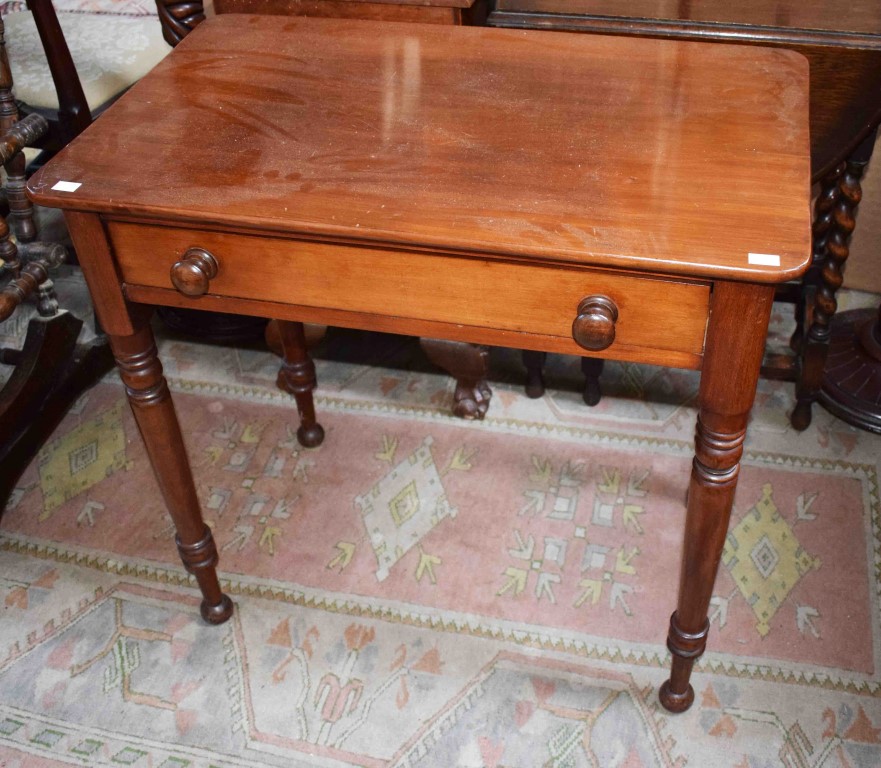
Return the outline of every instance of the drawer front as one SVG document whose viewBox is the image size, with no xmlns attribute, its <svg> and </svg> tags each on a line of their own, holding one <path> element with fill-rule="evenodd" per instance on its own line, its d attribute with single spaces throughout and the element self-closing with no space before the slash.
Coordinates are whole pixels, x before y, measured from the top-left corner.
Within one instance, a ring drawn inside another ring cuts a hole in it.
<svg viewBox="0 0 881 768">
<path fill-rule="evenodd" d="M 423 321 L 503 332 L 498 342 L 517 347 L 510 335 L 527 334 L 533 342 L 522 346 L 561 352 L 655 362 L 697 368 L 703 348 L 709 301 L 708 284 L 559 266 L 536 265 L 257 236 L 161 227 L 110 221 L 107 227 L 126 288 L 145 287 L 174 290 L 170 277 L 171 268 L 189 248 L 203 248 L 215 257 L 218 268 L 207 289 L 210 296 L 342 311 L 359 315 L 401 319 L 401 333 L 407 333 L 406 320 Z M 573 341 L 572 328 L 581 300 L 594 294 L 610 297 L 618 309 L 614 342 L 604 352 L 589 352 Z M 198 309 L 200 298 L 193 298 L 187 305 Z M 175 304 L 182 305 L 175 292 Z"/>
</svg>

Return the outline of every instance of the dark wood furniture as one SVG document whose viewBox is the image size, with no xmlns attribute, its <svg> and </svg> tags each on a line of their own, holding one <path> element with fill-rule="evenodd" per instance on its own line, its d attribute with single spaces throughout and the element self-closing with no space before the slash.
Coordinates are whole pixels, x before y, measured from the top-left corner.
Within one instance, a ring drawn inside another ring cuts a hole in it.
<svg viewBox="0 0 881 768">
<path fill-rule="evenodd" d="M 27 5 L 33 16 L 41 41 L 58 99 L 59 106 L 58 110 L 38 109 L 26 104 L 18 103 L 18 110 L 24 115 L 35 113 L 41 114 L 48 121 L 48 130 L 36 145 L 52 155 L 92 123 L 92 115 L 71 55 L 51 0 L 28 0 Z"/>
<path fill-rule="evenodd" d="M 311 397 L 315 379 L 299 324 L 305 321 L 571 354 L 580 353 L 701 370 L 700 405 L 686 519 L 679 599 L 667 636 L 674 664 L 660 699 L 669 710 L 680 711 L 692 704 L 691 668 L 704 649 L 708 631 L 707 611 L 729 519 L 776 284 L 800 276 L 810 261 L 807 64 L 791 51 L 477 28 L 294 18 L 220 16 L 201 25 L 168 58 L 29 182 L 29 193 L 40 204 L 62 208 L 163 494 L 174 520 L 181 557 L 203 591 L 202 615 L 210 622 L 225 622 L 233 608 L 217 582 L 217 549 L 201 515 L 184 444 L 148 322 L 152 305 L 169 305 L 277 318 L 286 330 L 281 339 L 301 418 L 300 440 L 307 446 L 321 441 Z M 80 184 L 72 192 L 55 189 L 61 181 Z"/>
<path fill-rule="evenodd" d="M 35 301 L 38 313 L 28 324 L 22 348 L 0 348 L 0 362 L 14 368 L 0 391 L 0 514 L 4 508 L 18 479 L 79 394 L 109 368 L 99 360 L 101 344 L 78 344 L 82 321 L 59 307 L 49 271 L 60 265 L 67 255 L 62 245 L 34 242 L 17 244 L 4 217 L 0 216 L 0 322 L 7 320 L 25 301 Z M 49 129 L 45 119 L 38 115 L 31 115 L 0 132 L 0 163 L 7 163 L 26 146 L 31 146 Z"/>
<path fill-rule="evenodd" d="M 819 395 L 832 330 L 831 321 L 837 307 L 835 295 L 842 282 L 842 271 L 849 252 L 848 245 L 861 195 L 860 181 L 871 154 L 881 114 L 881 4 L 876 0 L 851 0 L 846 4 L 784 0 L 510 0 L 496 0 L 487 24 L 504 27 L 554 29 L 604 34 L 783 47 L 798 51 L 809 58 L 811 74 L 810 116 L 812 180 L 820 185 L 814 228 L 814 262 L 801 290 L 785 289 L 781 296 L 796 300 L 798 329 L 792 339 L 796 357 L 787 361 L 774 360 L 770 374 L 796 381 L 797 404 L 791 418 L 794 428 L 805 429 L 811 422 L 811 407 Z M 587 362 L 586 402 L 594 403 L 599 399 L 598 379 L 601 363 Z M 828 377 L 822 402 L 842 417 L 853 405 L 836 408 L 833 399 L 841 388 Z M 540 393 L 540 359 L 528 358 L 533 394 Z"/>
<path fill-rule="evenodd" d="M 19 240 L 23 242 L 32 241 L 36 235 L 33 207 L 25 192 L 26 178 L 25 172 L 26 160 L 21 150 L 10 153 L 3 163 L 6 176 L 4 195 L 10 219 L 15 222 Z M 13 81 L 5 44 L 5 26 L 0 18 L 0 130 L 5 131 L 10 129 L 18 122 L 20 117 L 13 93 Z M 44 129 L 39 133 L 38 137 L 45 133 Z"/>
<path fill-rule="evenodd" d="M 881 306 L 874 310 L 852 310 L 835 315 L 831 324 L 831 340 L 820 400 L 826 408 L 840 418 L 861 428 L 881 434 Z"/>
<path fill-rule="evenodd" d="M 215 0 L 214 9 L 217 14 L 229 13 L 318 17 L 348 19 L 365 19 L 453 25 L 478 25 L 485 22 L 491 0 Z M 173 46 L 205 18 L 203 0 L 156 0 L 164 38 Z"/>
<path fill-rule="evenodd" d="M 22 348 L 0 348 L 0 362 L 15 368 L 0 392 L 0 512 L 4 509 L 16 482 L 77 398 L 111 368 L 112 360 L 106 341 L 101 335 L 83 343 L 79 339 L 83 321 L 59 307 L 48 271 L 68 258 L 64 246 L 39 241 L 33 207 L 25 192 L 25 159 L 21 149 L 26 146 L 56 149 L 86 127 L 91 117 L 51 2 L 31 0 L 31 7 L 47 53 L 62 109 L 46 118 L 38 112 L 21 118 L 12 92 L 13 80 L 6 52 L 3 23 L 0 19 L 0 161 L 7 172 L 6 199 L 15 236 L 4 218 L 0 219 L 0 320 L 6 320 L 24 301 L 35 301 L 38 314 L 29 321 Z"/>
</svg>

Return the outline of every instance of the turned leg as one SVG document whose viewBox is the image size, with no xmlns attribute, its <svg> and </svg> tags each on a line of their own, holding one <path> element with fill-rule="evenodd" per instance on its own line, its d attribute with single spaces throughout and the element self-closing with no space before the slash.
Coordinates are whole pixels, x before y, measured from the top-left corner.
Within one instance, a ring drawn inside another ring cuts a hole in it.
<svg viewBox="0 0 881 768">
<path fill-rule="evenodd" d="M 174 47 L 196 26 L 205 20 L 204 5 L 203 0 L 157 0 L 157 9 L 164 39 L 170 45 Z"/>
<path fill-rule="evenodd" d="M 20 242 L 30 242 L 37 236 L 33 215 L 33 206 L 25 192 L 26 180 L 25 171 L 26 161 L 23 153 L 18 151 L 4 164 L 7 176 L 6 192 L 10 216 L 13 221 Z M 4 28 L 0 19 L 0 130 L 11 128 L 19 119 L 19 113 L 12 92 L 13 83 L 5 47 Z"/>
<path fill-rule="evenodd" d="M 314 363 L 308 353 L 303 323 L 277 320 L 277 328 L 283 354 L 283 363 L 279 371 L 277 382 L 278 387 L 294 396 L 297 404 L 300 422 L 297 434 L 298 441 L 305 447 L 316 447 L 321 444 L 324 438 L 324 429 L 317 423 L 314 406 L 313 391 L 316 385 L 316 376 Z"/>
<path fill-rule="evenodd" d="M 488 370 L 488 348 L 468 343 L 435 339 L 421 338 L 420 343 L 423 350 L 431 362 L 449 373 L 456 381 L 453 410 L 454 415 L 466 419 L 483 419 L 488 409 L 492 393 L 486 381 Z"/>
<path fill-rule="evenodd" d="M 179 424 L 157 353 L 151 329 L 145 324 L 131 336 L 111 335 L 109 340 L 127 395 L 161 491 L 176 528 L 176 543 L 185 568 L 195 576 L 203 596 L 200 612 L 206 621 L 213 624 L 225 622 L 232 615 L 233 603 L 221 590 L 216 571 L 218 556 L 212 533 L 203 520 Z"/>
<path fill-rule="evenodd" d="M 581 364 L 582 371 L 585 377 L 585 384 L 583 394 L 583 400 L 589 406 L 595 406 L 600 402 L 602 394 L 600 384 L 600 379 L 604 365 L 604 360 L 599 358 L 581 357 Z"/>
<path fill-rule="evenodd" d="M 526 373 L 525 393 L 530 398 L 535 399 L 543 396 L 545 389 L 545 385 L 543 375 L 543 370 L 547 357 L 547 353 L 533 350 L 522 350 L 522 360 Z"/>
<path fill-rule="evenodd" d="M 7 177 L 6 194 L 10 217 L 14 223 L 19 241 L 23 243 L 33 241 L 36 236 L 36 230 L 33 206 L 26 194 L 25 190 L 26 186 L 25 157 L 22 152 L 17 152 L 5 165 Z"/>
<path fill-rule="evenodd" d="M 689 709 L 695 697 L 690 678 L 694 662 L 704 652 L 709 628 L 708 610 L 729 522 L 749 414 L 755 395 L 773 297 L 773 287 L 730 283 L 716 283 L 713 288 L 712 307 L 701 379 L 694 459 L 689 489 L 677 610 L 671 617 L 667 645 L 672 655 L 671 675 L 661 688 L 659 696 L 663 706 L 674 713 Z"/>
<path fill-rule="evenodd" d="M 792 427 L 801 431 L 810 426 L 812 406 L 819 396 L 830 340 L 830 324 L 837 309 L 836 293 L 843 281 L 843 269 L 849 254 L 849 241 L 855 226 L 855 218 L 862 194 L 860 182 L 874 147 L 875 135 L 874 131 L 864 140 L 847 161 L 836 168 L 829 179 L 824 181 L 817 203 L 814 231 L 814 254 L 822 258 L 814 307 L 813 318 L 802 349 L 801 367 L 796 385 L 796 405 L 791 417 Z"/>
</svg>

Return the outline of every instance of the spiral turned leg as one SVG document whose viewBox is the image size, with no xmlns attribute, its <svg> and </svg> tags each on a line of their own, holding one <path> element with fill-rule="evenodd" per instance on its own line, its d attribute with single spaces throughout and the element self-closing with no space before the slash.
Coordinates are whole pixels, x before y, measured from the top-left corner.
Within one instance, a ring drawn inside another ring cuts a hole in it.
<svg viewBox="0 0 881 768">
<path fill-rule="evenodd" d="M 218 556 L 212 534 L 202 517 L 187 455 L 179 425 L 150 328 L 146 325 L 130 336 L 111 335 L 109 339 L 127 395 L 161 491 L 177 531 L 176 541 L 181 558 L 188 572 L 194 575 L 202 593 L 201 614 L 208 623 L 219 624 L 230 618 L 233 608 L 230 598 L 221 591 L 216 571 Z"/>
<path fill-rule="evenodd" d="M 819 396 L 831 335 L 831 321 L 837 309 L 836 293 L 843 281 L 843 269 L 849 254 L 849 242 L 855 226 L 855 218 L 862 195 L 861 180 L 872 153 L 875 136 L 873 132 L 860 146 L 847 161 L 836 168 L 824 183 L 817 204 L 814 232 L 814 254 L 822 258 L 812 322 L 803 346 L 801 368 L 796 387 L 796 405 L 791 417 L 793 428 L 802 431 L 810 425 L 812 417 L 812 406 Z"/>
<path fill-rule="evenodd" d="M 818 286 L 822 269 L 826 254 L 826 244 L 835 223 L 834 213 L 840 196 L 839 182 L 847 166 L 842 162 L 821 180 L 819 194 L 815 202 L 814 221 L 812 228 L 812 264 L 802 279 L 802 288 L 795 310 L 796 327 L 790 340 L 790 347 L 800 358 L 803 354 L 806 342 L 805 315 L 806 308 L 807 290 Z"/>
<path fill-rule="evenodd" d="M 314 405 L 313 392 L 316 385 L 316 376 L 314 363 L 308 353 L 303 323 L 277 320 L 278 333 L 282 348 L 284 361 L 278 375 L 277 384 L 279 388 L 293 395 L 296 401 L 300 420 L 297 436 L 299 443 L 306 447 L 316 447 L 322 443 L 324 438 L 324 429 L 317 423 Z"/>
</svg>

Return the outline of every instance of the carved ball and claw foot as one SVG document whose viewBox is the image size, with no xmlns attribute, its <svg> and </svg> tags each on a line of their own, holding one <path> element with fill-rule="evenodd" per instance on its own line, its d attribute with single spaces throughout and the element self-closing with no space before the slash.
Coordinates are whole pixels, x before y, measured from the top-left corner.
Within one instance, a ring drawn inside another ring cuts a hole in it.
<svg viewBox="0 0 881 768">
<path fill-rule="evenodd" d="M 431 362 L 454 377 L 456 381 L 453 408 L 454 416 L 468 420 L 480 420 L 484 418 L 489 408 L 492 392 L 486 381 L 488 369 L 488 349 L 483 346 L 462 342 L 435 339 L 421 338 L 420 345 Z"/>
</svg>

